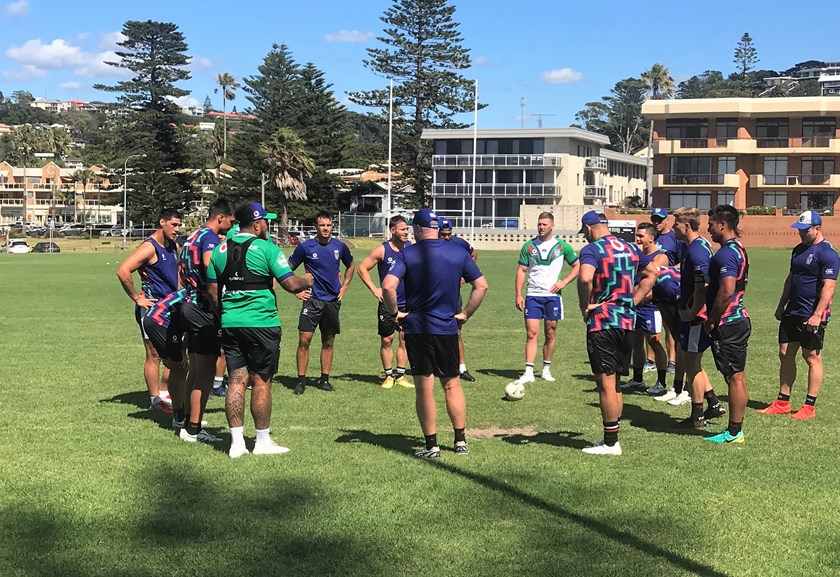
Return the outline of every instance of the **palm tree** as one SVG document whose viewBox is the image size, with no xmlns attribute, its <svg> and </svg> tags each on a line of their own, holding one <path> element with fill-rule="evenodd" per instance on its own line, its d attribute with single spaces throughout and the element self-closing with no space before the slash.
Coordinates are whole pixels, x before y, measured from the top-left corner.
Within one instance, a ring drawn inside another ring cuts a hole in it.
<svg viewBox="0 0 840 577">
<path fill-rule="evenodd" d="M 654 63 L 650 70 L 644 71 L 641 75 L 641 79 L 647 86 L 649 92 L 647 97 L 651 99 L 668 99 L 673 97 L 675 92 L 675 84 L 668 68 L 659 63 Z M 646 197 L 644 201 L 645 208 L 649 206 L 652 190 L 653 178 L 652 174 L 653 142 L 654 123 L 651 119 L 649 130 L 649 136 L 647 162 L 647 176 Z"/>
<path fill-rule="evenodd" d="M 88 168 L 83 169 L 79 169 L 73 172 L 71 176 L 74 184 L 73 191 L 74 222 L 77 222 L 77 204 L 75 198 L 75 183 L 82 183 L 82 199 L 86 211 L 86 185 L 94 180 L 95 174 L 92 170 Z"/>
<path fill-rule="evenodd" d="M 64 130 L 60 128 L 51 128 L 44 133 L 44 146 L 48 152 L 52 152 L 57 158 L 62 159 L 66 156 L 70 149 L 71 142 L 68 133 Z"/>
<path fill-rule="evenodd" d="M 229 99 L 231 101 L 235 99 L 235 91 L 241 86 L 231 74 L 225 72 L 218 75 L 215 82 L 219 85 L 222 92 L 223 102 L 223 115 L 224 133 L 223 158 L 226 158 L 227 137 L 226 120 L 226 103 Z M 214 89 L 214 93 L 218 93 L 220 89 Z"/>
<path fill-rule="evenodd" d="M 315 170 L 315 164 L 307 152 L 304 141 L 293 131 L 287 128 L 280 128 L 259 146 L 259 152 L 267 176 L 283 194 L 281 227 L 287 227 L 287 200 L 307 200 L 307 192 L 305 179 L 311 177 Z"/>
</svg>

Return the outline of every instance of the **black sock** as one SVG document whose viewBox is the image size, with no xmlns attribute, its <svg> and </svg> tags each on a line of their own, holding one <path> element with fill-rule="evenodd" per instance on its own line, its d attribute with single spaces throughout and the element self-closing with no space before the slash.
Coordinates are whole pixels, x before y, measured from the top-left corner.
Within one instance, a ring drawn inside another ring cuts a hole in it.
<svg viewBox="0 0 840 577">
<path fill-rule="evenodd" d="M 678 394 L 682 393 L 684 386 L 683 380 L 681 379 L 676 379 L 675 377 L 673 384 L 674 391 Z"/>
<path fill-rule="evenodd" d="M 306 384 L 306 379 L 305 375 L 298 375 L 298 380 L 300 384 Z"/>
<path fill-rule="evenodd" d="M 787 395 L 785 394 L 779 393 L 777 400 L 788 402 L 790 401 L 790 396 L 788 393 Z"/>
<path fill-rule="evenodd" d="M 436 434 L 437 433 L 429 435 L 425 435 L 425 447 L 426 449 L 430 449 L 437 446 L 437 438 Z"/>
<path fill-rule="evenodd" d="M 643 380 L 643 368 L 639 367 L 633 367 L 633 380 L 638 382 L 642 382 Z"/>
<path fill-rule="evenodd" d="M 329 381 L 329 374 L 325 373 L 322 373 L 320 378 L 320 382 L 324 383 Z"/>
<path fill-rule="evenodd" d="M 720 403 L 713 390 L 709 390 L 704 393 L 704 397 L 707 402 L 709 407 L 717 407 Z"/>
<path fill-rule="evenodd" d="M 396 369 L 396 373 L 397 377 L 401 377 L 401 376 L 405 375 L 406 369 L 405 367 L 399 367 L 399 365 Z"/>
<path fill-rule="evenodd" d="M 393 376 L 393 369 L 391 368 L 387 368 L 389 369 L 385 369 L 384 373 L 385 373 L 386 378 L 389 377 Z"/>
<path fill-rule="evenodd" d="M 692 401 L 691 419 L 696 420 L 703 419 L 703 413 L 704 411 L 702 402 L 698 403 L 693 403 Z"/>
<path fill-rule="evenodd" d="M 742 429 L 742 422 L 734 422 L 730 420 L 728 426 L 727 430 L 731 436 L 736 436 Z"/>
<path fill-rule="evenodd" d="M 608 446 L 614 446 L 618 441 L 618 433 L 620 426 L 619 421 L 613 421 L 611 422 L 603 421 L 604 440 L 604 444 Z"/>
<path fill-rule="evenodd" d="M 181 409 L 176 409 L 173 411 L 175 419 L 175 420 L 180 421 L 184 421 L 185 417 L 185 411 L 182 407 Z"/>
<path fill-rule="evenodd" d="M 657 370 L 657 381 L 662 384 L 664 385 L 666 381 L 667 369 L 663 370 Z"/>
<path fill-rule="evenodd" d="M 466 440 L 465 433 L 465 429 L 464 428 L 456 429 L 458 428 L 454 429 L 454 439 L 456 443 L 459 442 L 465 442 Z"/>
<path fill-rule="evenodd" d="M 193 436 L 198 434 L 200 430 L 201 425 L 199 421 L 199 423 L 189 422 L 186 427 L 186 430 L 188 434 L 193 435 Z"/>
<path fill-rule="evenodd" d="M 816 402 L 817 398 L 816 396 L 806 395 L 805 401 L 805 405 L 814 406 Z"/>
</svg>

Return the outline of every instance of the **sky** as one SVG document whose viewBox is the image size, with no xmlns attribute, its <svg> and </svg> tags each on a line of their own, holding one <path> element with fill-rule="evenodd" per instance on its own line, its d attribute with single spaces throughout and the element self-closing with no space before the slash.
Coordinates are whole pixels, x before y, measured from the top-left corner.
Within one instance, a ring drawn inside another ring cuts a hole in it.
<svg viewBox="0 0 840 577">
<path fill-rule="evenodd" d="M 603 98 L 618 80 L 637 76 L 656 62 L 666 65 L 677 83 L 708 69 L 734 72 L 733 51 L 743 32 L 751 34 L 760 59 L 757 68 L 783 70 L 805 60 L 840 61 L 840 46 L 826 23 L 840 21 L 840 1 L 801 0 L 794 3 L 772 0 L 706 0 L 702 2 L 649 0 L 584 2 L 561 0 L 452 0 L 463 44 L 470 52 L 473 67 L 462 72 L 465 77 L 478 81 L 479 100 L 488 106 L 479 112 L 479 128 L 537 127 L 541 115 L 543 127 L 567 127 L 587 102 Z M 347 92 L 388 86 L 388 81 L 365 68 L 366 49 L 382 46 L 383 14 L 393 3 L 388 0 L 252 0 L 242 3 L 180 0 L 108 1 L 0 0 L 0 90 L 8 97 L 14 90 L 26 90 L 39 98 L 113 101 L 114 95 L 92 89 L 95 83 L 111 84 L 119 80 L 120 70 L 104 63 L 113 59 L 125 20 L 152 20 L 176 23 L 189 45 L 191 79 L 178 85 L 192 93 L 183 99 L 183 104 L 202 104 L 207 95 L 220 110 L 221 97 L 213 92 L 215 76 L 225 71 L 240 80 L 254 74 L 273 44 L 286 44 L 298 63 L 313 62 L 333 86 L 336 98 L 352 110 L 367 111 L 348 102 Z M 241 90 L 232 104 L 241 112 L 249 105 Z M 457 116 L 459 122 L 472 124 L 472 113 Z M 519 103 L 525 98 L 525 117 Z"/>
</svg>

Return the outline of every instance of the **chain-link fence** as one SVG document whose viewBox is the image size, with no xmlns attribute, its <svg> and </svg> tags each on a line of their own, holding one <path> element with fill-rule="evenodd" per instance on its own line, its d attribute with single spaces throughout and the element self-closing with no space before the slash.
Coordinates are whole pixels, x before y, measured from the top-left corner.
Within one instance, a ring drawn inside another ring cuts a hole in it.
<svg viewBox="0 0 840 577">
<path fill-rule="evenodd" d="M 387 226 L 386 218 L 384 215 L 362 214 L 345 214 L 339 213 L 335 226 L 335 230 L 338 230 L 341 236 L 357 238 L 362 237 L 384 237 Z"/>
</svg>

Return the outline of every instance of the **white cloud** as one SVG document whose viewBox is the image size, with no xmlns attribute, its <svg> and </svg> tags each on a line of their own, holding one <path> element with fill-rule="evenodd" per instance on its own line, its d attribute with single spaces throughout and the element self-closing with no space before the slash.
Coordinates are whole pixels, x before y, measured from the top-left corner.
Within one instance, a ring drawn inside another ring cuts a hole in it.
<svg viewBox="0 0 840 577">
<path fill-rule="evenodd" d="M 198 69 L 201 68 L 210 68 L 216 65 L 215 64 L 214 61 L 208 58 L 200 56 L 192 55 L 190 57 L 190 67 Z"/>
<path fill-rule="evenodd" d="M 489 58 L 484 56 L 477 56 L 473 62 L 473 66 L 479 68 L 485 67 L 489 66 L 491 62 Z"/>
<path fill-rule="evenodd" d="M 47 75 L 48 71 L 32 65 L 26 64 L 19 68 L 7 70 L 3 71 L 2 75 L 6 80 L 24 82 L 36 78 L 41 78 Z"/>
<path fill-rule="evenodd" d="M 106 51 L 95 54 L 86 54 L 84 62 L 73 71 L 74 75 L 86 78 L 97 78 L 104 77 L 125 78 L 132 74 L 127 69 L 111 66 L 105 62 L 119 62 L 120 58 L 112 51 Z"/>
<path fill-rule="evenodd" d="M 584 78 L 582 73 L 567 67 L 544 72 L 541 79 L 546 83 L 551 84 L 562 84 L 579 82 Z"/>
<path fill-rule="evenodd" d="M 57 85 L 58 88 L 63 89 L 69 89 L 74 90 L 82 88 L 83 85 L 79 82 L 71 81 L 66 82 L 62 82 Z"/>
<path fill-rule="evenodd" d="M 375 34 L 371 32 L 361 32 L 357 30 L 347 31 L 349 30 L 341 30 L 337 33 L 325 35 L 324 40 L 327 42 L 344 42 L 355 43 L 366 42 L 374 38 Z"/>
<path fill-rule="evenodd" d="M 190 107 L 197 107 L 202 104 L 196 98 L 189 96 L 183 96 L 175 98 L 171 97 L 166 97 L 170 100 L 179 106 L 183 108 Z"/>
<path fill-rule="evenodd" d="M 18 0 L 10 3 L 5 6 L 5 11 L 8 15 L 13 16 L 18 16 L 23 14 L 27 12 L 29 7 L 28 0 Z"/>
<path fill-rule="evenodd" d="M 85 61 L 82 51 L 79 47 L 71 45 L 62 39 L 56 39 L 46 45 L 39 39 L 27 40 L 22 46 L 12 46 L 6 52 L 6 56 L 14 61 L 46 69 L 57 69 L 81 64 Z"/>
<path fill-rule="evenodd" d="M 105 33 L 100 36 L 99 47 L 103 50 L 108 51 L 120 48 L 119 43 L 124 41 L 128 38 L 120 31 L 112 31 L 114 32 Z"/>
</svg>

